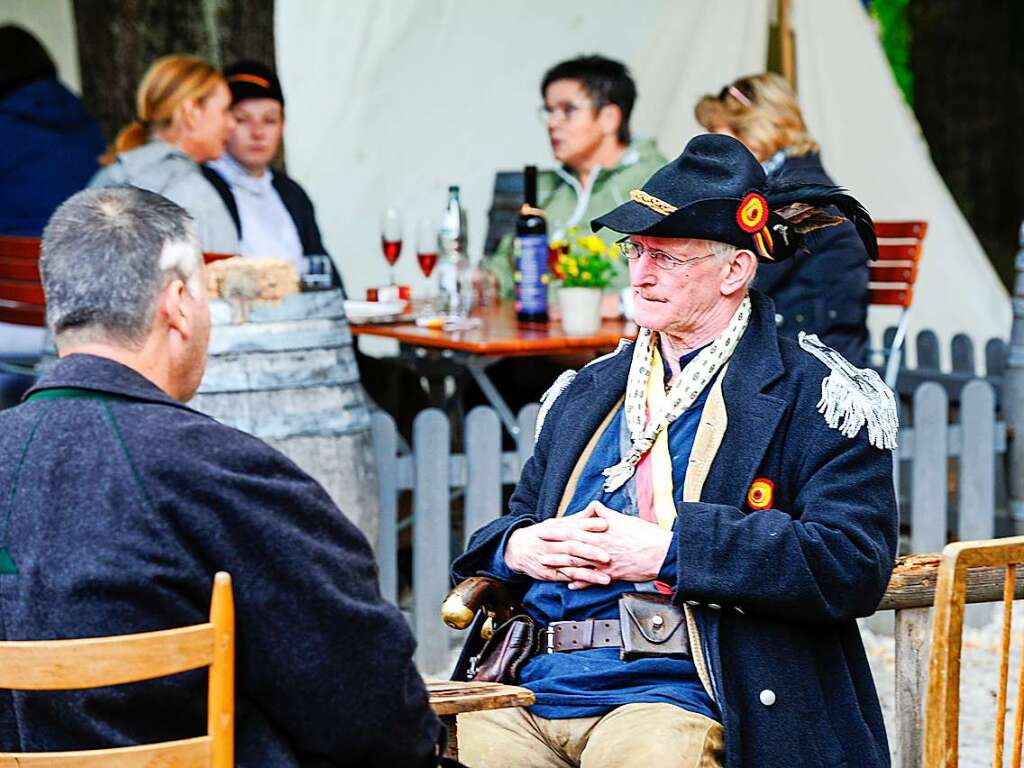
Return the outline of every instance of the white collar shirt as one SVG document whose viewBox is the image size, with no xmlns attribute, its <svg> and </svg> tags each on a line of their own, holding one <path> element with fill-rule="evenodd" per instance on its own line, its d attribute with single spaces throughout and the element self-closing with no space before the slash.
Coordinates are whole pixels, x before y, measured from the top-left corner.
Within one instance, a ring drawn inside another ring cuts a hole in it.
<svg viewBox="0 0 1024 768">
<path fill-rule="evenodd" d="M 236 202 L 242 231 L 240 250 L 243 257 L 271 257 L 291 261 L 301 274 L 303 249 L 295 223 L 272 183 L 273 171 L 268 168 L 262 176 L 254 176 L 246 170 L 226 151 L 220 158 L 208 164 L 228 182 Z"/>
</svg>

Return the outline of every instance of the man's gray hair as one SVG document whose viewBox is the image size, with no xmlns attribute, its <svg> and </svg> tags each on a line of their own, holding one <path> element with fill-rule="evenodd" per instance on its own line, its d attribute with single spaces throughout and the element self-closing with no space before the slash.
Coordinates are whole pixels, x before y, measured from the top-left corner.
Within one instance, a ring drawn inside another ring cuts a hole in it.
<svg viewBox="0 0 1024 768">
<path fill-rule="evenodd" d="M 158 194 L 132 187 L 110 187 L 84 190 L 67 199 L 55 212 L 43 232 L 39 270 L 46 299 L 46 322 L 58 342 L 72 340 L 76 343 L 104 341 L 140 346 L 153 325 L 159 293 L 174 279 L 182 279 L 196 299 L 201 294 L 202 256 L 193 220 L 183 208 Z"/>
</svg>

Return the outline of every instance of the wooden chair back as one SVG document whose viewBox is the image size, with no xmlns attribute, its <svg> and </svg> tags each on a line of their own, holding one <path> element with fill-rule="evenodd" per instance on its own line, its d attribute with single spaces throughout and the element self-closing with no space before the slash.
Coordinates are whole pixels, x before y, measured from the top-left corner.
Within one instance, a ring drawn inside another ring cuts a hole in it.
<svg viewBox="0 0 1024 768">
<path fill-rule="evenodd" d="M 879 248 L 879 258 L 869 266 L 870 305 L 909 308 L 913 298 L 913 287 L 918 275 L 919 264 L 923 249 L 923 240 L 927 231 L 927 223 L 922 221 L 897 222 L 875 222 L 875 230 Z"/>
<path fill-rule="evenodd" d="M 995 567 L 1004 569 L 1003 598 L 1003 617 L 1000 672 L 996 706 L 994 754 L 993 765 L 998 768 L 1003 766 L 1013 605 L 1018 566 L 1024 563 L 1024 536 L 1000 539 L 948 544 L 943 551 L 936 582 L 926 709 L 924 765 L 930 768 L 955 768 L 958 764 L 960 668 L 964 611 L 968 587 L 968 573 L 971 568 Z M 1024 685 L 1018 684 L 1012 745 L 1012 765 L 1017 768 L 1021 765 L 1022 729 L 1024 725 Z"/>
<path fill-rule="evenodd" d="M 41 239 L 37 238 L 13 236 L 0 236 L 0 322 L 41 327 L 45 326 L 45 297 L 42 289 L 38 265 Z M 207 264 L 234 256 L 227 253 L 204 253 L 204 260 Z"/>
<path fill-rule="evenodd" d="M 0 688 L 19 690 L 73 690 L 114 685 L 156 678 L 208 666 L 209 670 L 207 734 L 200 737 L 146 745 L 85 751 L 38 753 L 0 753 L 0 768 L 151 768 L 156 765 L 177 768 L 232 768 L 234 761 L 234 609 L 230 575 L 221 571 L 215 575 L 209 623 L 168 630 L 109 637 L 47 641 L 0 641 Z"/>
<path fill-rule="evenodd" d="M 901 361 L 909 312 L 913 299 L 913 287 L 917 279 L 923 248 L 923 240 L 927 232 L 927 222 L 919 221 L 875 221 L 875 233 L 878 240 L 879 258 L 869 266 L 869 305 L 879 307 L 894 307 L 900 310 L 897 328 L 891 346 L 882 350 L 885 361 L 885 381 L 891 389 L 895 387 Z"/>
</svg>

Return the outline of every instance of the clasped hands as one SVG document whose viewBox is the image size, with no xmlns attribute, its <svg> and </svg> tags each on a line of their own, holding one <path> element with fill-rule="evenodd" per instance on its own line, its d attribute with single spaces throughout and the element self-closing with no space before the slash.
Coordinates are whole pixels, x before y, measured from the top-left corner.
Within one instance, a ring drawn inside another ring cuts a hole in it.
<svg viewBox="0 0 1024 768">
<path fill-rule="evenodd" d="M 506 564 L 514 571 L 525 574 L 536 580 L 568 582 L 569 589 L 583 589 L 593 585 L 606 585 L 615 580 L 641 582 L 655 579 L 660 571 L 672 540 L 672 532 L 645 520 L 620 513 L 594 501 L 577 514 L 547 520 L 515 530 L 508 538 L 504 554 Z"/>
</svg>

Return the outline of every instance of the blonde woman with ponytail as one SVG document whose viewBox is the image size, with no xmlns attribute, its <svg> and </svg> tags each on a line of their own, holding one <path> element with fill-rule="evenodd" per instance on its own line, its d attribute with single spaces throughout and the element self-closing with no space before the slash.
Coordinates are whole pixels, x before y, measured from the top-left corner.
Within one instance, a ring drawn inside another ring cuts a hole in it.
<svg viewBox="0 0 1024 768">
<path fill-rule="evenodd" d="M 216 190 L 205 177 L 201 164 L 220 157 L 234 128 L 230 92 L 220 71 L 197 56 L 171 55 L 157 60 L 144 75 L 136 95 L 137 118 L 118 133 L 114 143 L 100 160 L 104 167 L 93 179 L 90 186 L 130 185 L 158 193 L 187 209 L 196 222 L 202 246 L 207 251 L 234 253 L 238 251 L 238 233 L 227 207 Z"/>
<path fill-rule="evenodd" d="M 852 223 L 847 223 L 813 232 L 804 239 L 808 250 L 779 264 L 761 264 L 753 286 L 773 298 L 780 335 L 796 338 L 799 332 L 817 333 L 823 342 L 839 351 L 858 367 L 866 364 L 869 338 L 866 324 L 868 300 L 868 254 Z M 695 106 L 695 119 L 709 132 L 727 134 L 742 141 L 762 164 L 771 185 L 815 184 L 834 188 L 834 182 L 822 166 L 819 147 L 808 131 L 794 91 L 784 78 L 772 72 L 742 77 L 724 86 L 716 95 L 704 95 Z"/>
</svg>

